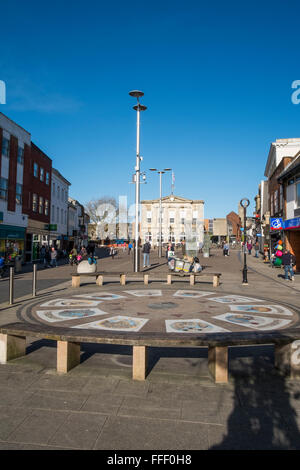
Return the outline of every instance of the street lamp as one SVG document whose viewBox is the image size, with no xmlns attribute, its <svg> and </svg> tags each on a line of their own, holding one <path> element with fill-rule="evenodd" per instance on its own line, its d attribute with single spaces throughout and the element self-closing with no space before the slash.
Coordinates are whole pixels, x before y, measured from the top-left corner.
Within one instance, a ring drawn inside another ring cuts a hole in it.
<svg viewBox="0 0 300 470">
<path fill-rule="evenodd" d="M 159 212 L 159 256 L 161 259 L 162 255 L 162 173 L 163 175 L 166 171 L 170 171 L 173 169 L 169 168 L 166 168 L 162 170 L 158 170 L 155 168 L 151 168 L 148 170 L 152 171 L 156 171 L 160 176 L 160 193 Z"/>
<path fill-rule="evenodd" d="M 134 90 L 128 93 L 131 96 L 137 98 L 137 104 L 132 108 L 137 111 L 137 126 L 136 149 L 136 155 L 135 178 L 136 187 L 135 210 L 135 237 L 134 260 L 134 272 L 139 272 L 140 268 L 139 249 L 139 217 L 140 195 L 140 163 L 141 159 L 140 154 L 140 111 L 146 111 L 147 107 L 139 103 L 139 98 L 145 95 L 142 91 Z"/>
<path fill-rule="evenodd" d="M 244 285 L 248 285 L 247 277 L 247 273 L 246 254 L 246 210 L 249 205 L 250 205 L 250 201 L 246 198 L 245 198 L 240 201 L 240 205 L 243 207 L 244 211 L 244 259 L 243 276 L 243 280 L 242 284 Z"/>
</svg>

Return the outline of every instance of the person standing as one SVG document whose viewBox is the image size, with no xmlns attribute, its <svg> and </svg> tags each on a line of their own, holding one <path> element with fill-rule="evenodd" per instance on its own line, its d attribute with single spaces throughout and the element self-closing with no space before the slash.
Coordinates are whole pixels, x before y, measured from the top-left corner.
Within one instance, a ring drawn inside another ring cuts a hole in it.
<svg viewBox="0 0 300 470">
<path fill-rule="evenodd" d="M 44 245 L 42 245 L 40 252 L 40 258 L 41 264 L 43 264 L 44 266 L 45 262 L 45 254 L 46 250 Z"/>
<path fill-rule="evenodd" d="M 51 266 L 54 267 L 54 266 L 57 267 L 57 252 L 55 248 L 56 247 L 52 247 L 51 252 Z"/>
<path fill-rule="evenodd" d="M 251 255 L 252 249 L 252 244 L 250 241 L 248 242 L 247 243 L 248 254 Z"/>
<path fill-rule="evenodd" d="M 146 267 L 150 267 L 150 254 L 151 246 L 149 242 L 147 240 L 143 246 L 143 250 L 142 251 L 144 255 L 144 268 Z"/>
<path fill-rule="evenodd" d="M 226 241 L 223 246 L 223 255 L 225 256 L 229 256 L 229 245 Z"/>
<path fill-rule="evenodd" d="M 130 242 L 128 245 L 128 254 L 129 256 L 133 247 L 132 243 Z"/>
<path fill-rule="evenodd" d="M 285 280 L 289 280 L 289 274 L 292 281 L 294 281 L 294 272 L 293 267 L 296 263 L 296 259 L 294 255 L 288 250 L 284 250 L 284 253 L 282 257 L 282 264 L 284 268 L 285 276 Z"/>
<path fill-rule="evenodd" d="M 254 247 L 255 249 L 255 257 L 258 258 L 259 256 L 259 244 L 257 240 Z"/>
</svg>

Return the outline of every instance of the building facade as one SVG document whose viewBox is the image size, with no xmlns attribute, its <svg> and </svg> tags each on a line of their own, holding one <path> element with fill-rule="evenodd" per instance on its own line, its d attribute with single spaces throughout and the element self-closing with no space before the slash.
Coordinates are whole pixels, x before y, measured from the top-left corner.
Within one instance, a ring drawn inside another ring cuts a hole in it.
<svg viewBox="0 0 300 470">
<path fill-rule="evenodd" d="M 48 228 L 50 221 L 51 187 L 51 178 L 52 160 L 40 149 L 32 142 L 31 145 L 30 153 L 24 157 L 24 186 L 23 191 L 24 207 L 24 211 L 28 216 L 28 223 L 26 233 L 25 262 L 39 258 L 39 251 L 42 245 L 49 244 L 49 233 Z"/>
<path fill-rule="evenodd" d="M 162 243 L 166 243 L 171 242 L 177 244 L 185 240 L 193 239 L 195 243 L 203 243 L 204 225 L 204 200 L 192 200 L 173 195 L 162 197 Z M 155 200 L 141 201 L 141 242 L 150 241 L 152 245 L 157 246 L 159 242 L 160 226 L 159 218 L 160 210 L 160 199 L 153 199 Z"/>
<path fill-rule="evenodd" d="M 28 222 L 28 217 L 24 209 L 24 186 L 23 181 L 25 172 L 24 169 L 24 161 L 30 159 L 31 134 L 0 112 L 0 255 L 7 258 L 20 255 L 23 260 L 25 256 L 25 247 L 26 229 Z"/>
<path fill-rule="evenodd" d="M 71 184 L 56 168 L 52 168 L 51 200 L 51 210 L 50 239 L 51 244 L 55 245 L 59 249 L 67 249 L 68 245 L 68 222 L 69 188 Z"/>
</svg>

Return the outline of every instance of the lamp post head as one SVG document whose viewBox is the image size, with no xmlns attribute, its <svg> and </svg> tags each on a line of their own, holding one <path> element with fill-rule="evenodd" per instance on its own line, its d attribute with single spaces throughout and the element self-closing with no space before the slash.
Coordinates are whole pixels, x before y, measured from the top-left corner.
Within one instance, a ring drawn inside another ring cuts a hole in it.
<svg viewBox="0 0 300 470">
<path fill-rule="evenodd" d="M 139 104 L 134 106 L 133 109 L 137 111 L 144 111 L 148 108 L 146 106 L 142 105 L 139 103 Z"/>
<path fill-rule="evenodd" d="M 129 92 L 129 95 L 133 97 L 139 98 L 145 95 L 144 94 L 142 91 L 136 90 L 132 90 L 134 91 Z"/>
</svg>

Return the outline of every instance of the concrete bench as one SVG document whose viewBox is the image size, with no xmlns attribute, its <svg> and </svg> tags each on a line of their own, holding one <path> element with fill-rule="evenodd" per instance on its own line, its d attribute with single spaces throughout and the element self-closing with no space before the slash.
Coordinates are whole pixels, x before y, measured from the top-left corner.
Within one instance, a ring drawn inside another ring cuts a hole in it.
<svg viewBox="0 0 300 470">
<path fill-rule="evenodd" d="M 149 347 L 208 347 L 208 367 L 216 383 L 228 383 L 228 347 L 241 346 L 275 345 L 275 365 L 279 370 L 293 378 L 300 378 L 300 330 L 296 328 L 270 332 L 237 332 L 202 334 L 170 334 L 146 332 L 142 333 L 125 333 L 66 328 L 24 323 L 11 323 L 0 327 L 0 363 L 2 364 L 26 354 L 26 337 L 57 341 L 57 373 L 66 373 L 80 363 L 80 351 L 81 343 L 109 344 L 120 345 L 130 345 L 133 349 L 132 379 L 137 380 L 145 380 L 147 373 L 147 352 Z"/>
<path fill-rule="evenodd" d="M 120 278 L 120 282 L 121 286 L 126 284 L 126 276 L 123 272 L 119 274 L 115 272 L 109 273 L 111 272 L 97 272 L 95 273 L 73 273 L 71 274 L 72 282 L 72 287 L 75 288 L 79 288 L 81 284 L 80 282 L 80 278 L 83 277 L 95 277 L 96 279 L 96 284 L 100 286 L 102 286 L 104 281 L 104 275 L 109 276 L 119 276 Z"/>
<path fill-rule="evenodd" d="M 172 280 L 172 276 L 178 276 L 182 277 L 189 276 L 190 281 L 190 285 L 195 285 L 196 279 L 196 277 L 200 277 L 207 276 L 212 277 L 213 283 L 213 287 L 218 287 L 220 283 L 220 281 L 221 273 L 217 273 L 205 272 L 202 271 L 198 273 L 191 273 L 177 272 L 179 273 L 173 272 L 168 274 L 167 277 L 167 284 L 171 286 Z"/>
</svg>

